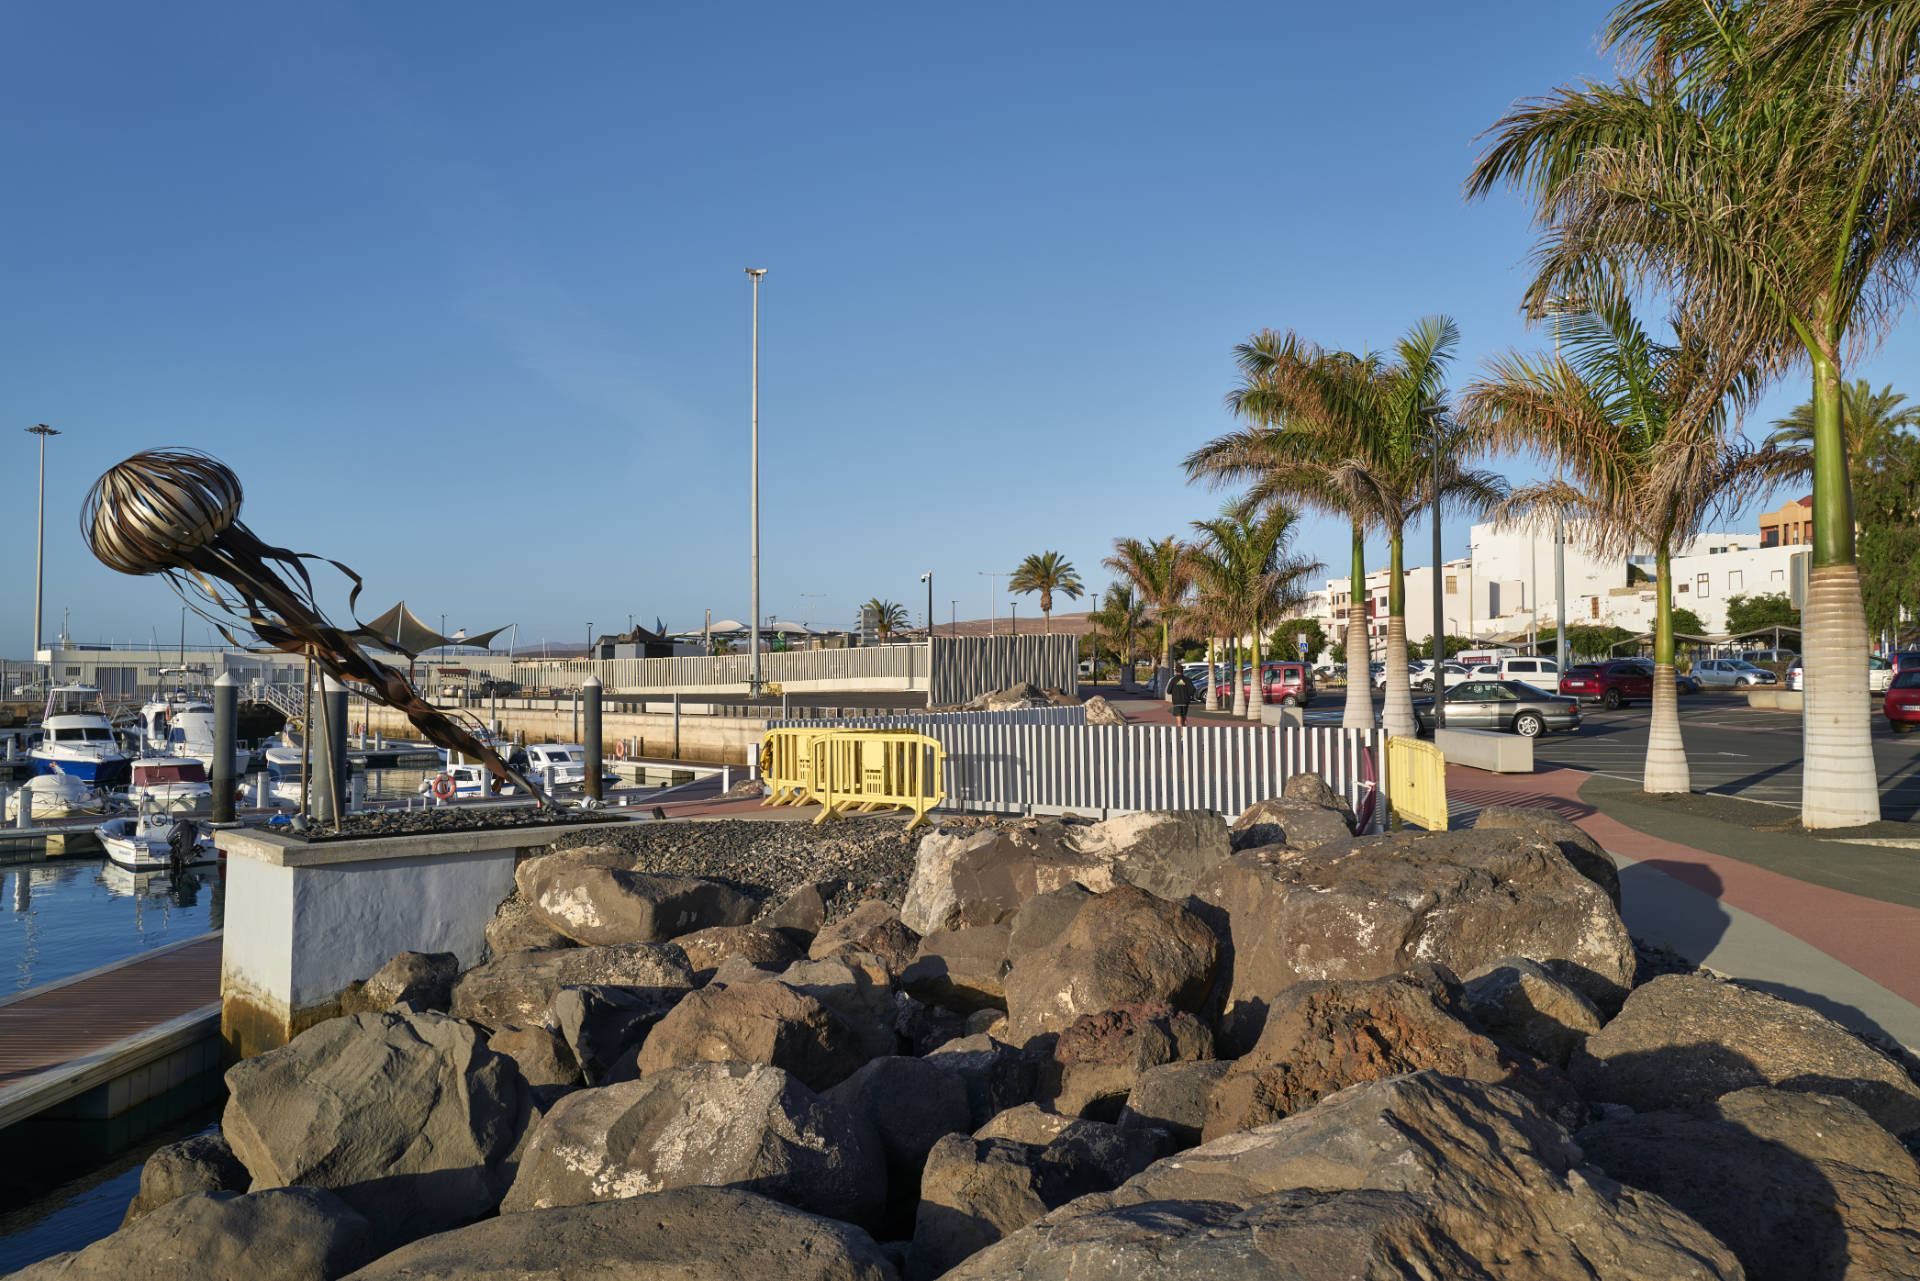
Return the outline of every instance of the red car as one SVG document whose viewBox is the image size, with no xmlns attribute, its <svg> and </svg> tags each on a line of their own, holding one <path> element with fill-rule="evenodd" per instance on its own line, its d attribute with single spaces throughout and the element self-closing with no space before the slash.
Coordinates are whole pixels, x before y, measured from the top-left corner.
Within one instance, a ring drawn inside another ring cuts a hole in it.
<svg viewBox="0 0 1920 1281">
<path fill-rule="evenodd" d="M 1596 702 L 1611 710 L 1624 706 L 1630 701 L 1650 701 L 1653 694 L 1652 676 L 1643 664 L 1622 661 L 1579 665 L 1570 669 L 1560 678 L 1559 690 L 1560 694 L 1573 696 L 1583 702 Z"/>
<path fill-rule="evenodd" d="M 1920 727 L 1920 666 L 1902 670 L 1895 676 L 1884 697 L 1883 710 L 1892 733 L 1904 733 Z"/>
<path fill-rule="evenodd" d="M 1267 662 L 1262 665 L 1262 699 L 1268 703 L 1278 703 L 1284 706 L 1306 706 L 1311 702 L 1316 692 L 1310 669 L 1298 662 Z M 1252 694 L 1251 683 L 1243 680 L 1244 692 L 1250 698 Z"/>
</svg>

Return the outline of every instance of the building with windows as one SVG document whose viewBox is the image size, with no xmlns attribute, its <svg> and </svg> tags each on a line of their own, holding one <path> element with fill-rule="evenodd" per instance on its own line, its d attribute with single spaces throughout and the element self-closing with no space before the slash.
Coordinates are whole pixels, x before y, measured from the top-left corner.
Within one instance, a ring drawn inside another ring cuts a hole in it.
<svg viewBox="0 0 1920 1281">
<path fill-rule="evenodd" d="M 1759 516 L 1760 543 L 1761 547 L 1796 546 L 1810 543 L 1812 539 L 1812 496 L 1808 495 L 1785 504 L 1777 511 Z"/>
</svg>

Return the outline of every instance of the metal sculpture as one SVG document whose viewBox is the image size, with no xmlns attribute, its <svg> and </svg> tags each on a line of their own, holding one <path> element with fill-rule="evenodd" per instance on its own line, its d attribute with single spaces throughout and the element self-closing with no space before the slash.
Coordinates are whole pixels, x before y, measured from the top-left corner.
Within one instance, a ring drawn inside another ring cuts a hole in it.
<svg viewBox="0 0 1920 1281">
<path fill-rule="evenodd" d="M 142 451 L 110 469 L 95 482 L 81 511 L 82 532 L 96 557 L 111 569 L 134 576 L 162 575 L 190 606 L 238 647 L 243 647 L 226 622 L 240 619 L 260 642 L 279 651 L 309 658 L 337 680 L 354 685 L 371 701 L 399 710 L 427 741 L 482 761 L 499 783 L 522 786 L 544 806 L 552 803 L 543 792 L 493 751 L 423 699 L 402 672 L 368 658 L 366 650 L 416 656 L 368 627 L 340 628 L 318 606 L 306 561 L 323 559 L 354 583 L 347 602 L 350 612 L 362 586 L 360 576 L 340 562 L 266 544 L 238 519 L 244 491 L 237 476 L 217 459 L 191 448 Z M 232 590 L 231 601 L 218 584 Z"/>
</svg>

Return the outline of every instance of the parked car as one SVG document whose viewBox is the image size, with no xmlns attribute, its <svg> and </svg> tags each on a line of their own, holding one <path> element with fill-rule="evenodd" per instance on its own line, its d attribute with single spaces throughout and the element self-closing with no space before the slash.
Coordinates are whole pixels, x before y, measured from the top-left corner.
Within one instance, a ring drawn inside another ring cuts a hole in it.
<svg viewBox="0 0 1920 1281">
<path fill-rule="evenodd" d="M 1559 680 L 1559 692 L 1585 702 L 1599 703 L 1610 710 L 1625 706 L 1632 701 L 1649 701 L 1653 693 L 1653 672 L 1639 664 L 1625 661 L 1577 665 L 1568 670 Z"/>
<path fill-rule="evenodd" d="M 1772 672 L 1741 659 L 1722 659 L 1704 659 L 1694 665 L 1693 674 L 1704 687 L 1732 688 L 1779 684 L 1778 678 Z"/>
<path fill-rule="evenodd" d="M 1697 679 L 1690 674 L 1676 670 L 1675 675 L 1676 692 L 1680 694 L 1700 694 L 1702 687 Z M 1655 665 L 1646 659 L 1634 659 L 1632 660 L 1622 660 L 1640 668 L 1651 682 L 1655 674 Z"/>
<path fill-rule="evenodd" d="M 1893 662 L 1878 655 L 1868 655 L 1868 688 L 1870 693 L 1884 693 L 1890 687 L 1894 674 Z M 1789 666 L 1786 675 L 1786 687 L 1790 690 L 1799 691 L 1804 689 L 1804 666 L 1802 658 L 1795 658 Z"/>
<path fill-rule="evenodd" d="M 1771 662 L 1784 663 L 1794 663 L 1800 656 L 1794 652 L 1781 649 L 1764 649 L 1745 652 L 1739 656 L 1741 660 L 1755 664 L 1762 664 Z"/>
<path fill-rule="evenodd" d="M 1448 728 L 1508 731 L 1532 738 L 1552 730 L 1574 730 L 1580 726 L 1579 702 L 1576 698 L 1548 693 L 1518 680 L 1501 681 L 1473 680 L 1444 692 Z M 1429 698 L 1414 700 L 1415 716 L 1423 733 L 1430 733 L 1434 727 L 1433 699 Z"/>
<path fill-rule="evenodd" d="M 1889 659 L 1896 673 L 1904 673 L 1910 671 L 1920 670 L 1920 652 L 1903 652 L 1890 655 Z"/>
<path fill-rule="evenodd" d="M 1882 710 L 1893 733 L 1904 734 L 1920 726 L 1920 663 L 1895 675 L 1884 697 Z"/>
<path fill-rule="evenodd" d="M 1262 664 L 1262 697 L 1264 701 L 1290 707 L 1309 705 L 1317 691 L 1310 671 L 1305 664 L 1298 662 L 1267 662 Z M 1252 683 L 1243 677 L 1243 687 L 1248 698 L 1252 695 Z"/>
<path fill-rule="evenodd" d="M 1474 678 L 1473 673 L 1462 664 L 1449 661 L 1442 665 L 1443 680 L 1446 687 L 1451 688 Z M 1425 692 L 1431 692 L 1435 685 L 1435 679 L 1430 669 L 1423 672 L 1416 682 L 1416 687 Z"/>
<path fill-rule="evenodd" d="M 1374 689 L 1385 689 L 1387 674 L 1386 664 L 1378 664 L 1373 673 L 1372 682 Z M 1418 665 L 1410 661 L 1407 666 L 1410 683 L 1418 679 Z"/>
</svg>

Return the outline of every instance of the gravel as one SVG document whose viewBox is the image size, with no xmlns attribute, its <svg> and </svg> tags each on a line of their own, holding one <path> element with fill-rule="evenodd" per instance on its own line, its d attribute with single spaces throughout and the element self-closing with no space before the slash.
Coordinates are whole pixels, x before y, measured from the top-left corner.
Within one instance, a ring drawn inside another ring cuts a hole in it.
<svg viewBox="0 0 1920 1281">
<path fill-rule="evenodd" d="M 635 856 L 635 869 L 645 873 L 696 876 L 721 881 L 755 896 L 769 910 L 805 883 L 832 878 L 845 883 L 829 902 L 829 919 L 837 919 L 864 899 L 878 897 L 897 904 L 903 900 L 921 836 L 934 828 L 905 832 L 903 816 L 850 817 L 819 826 L 807 822 L 734 820 L 634 824 L 616 830 L 564 835 L 553 844 L 553 850 L 611 845 Z"/>
<path fill-rule="evenodd" d="M 415 810 L 368 811 L 347 816 L 336 830 L 332 825 L 303 833 L 293 831 L 289 825 L 276 825 L 268 829 L 312 844 L 374 837 L 489 830 L 536 826 L 623 823 L 631 816 L 570 810 L 552 811 L 525 806 L 477 808 L 438 807 Z"/>
</svg>

